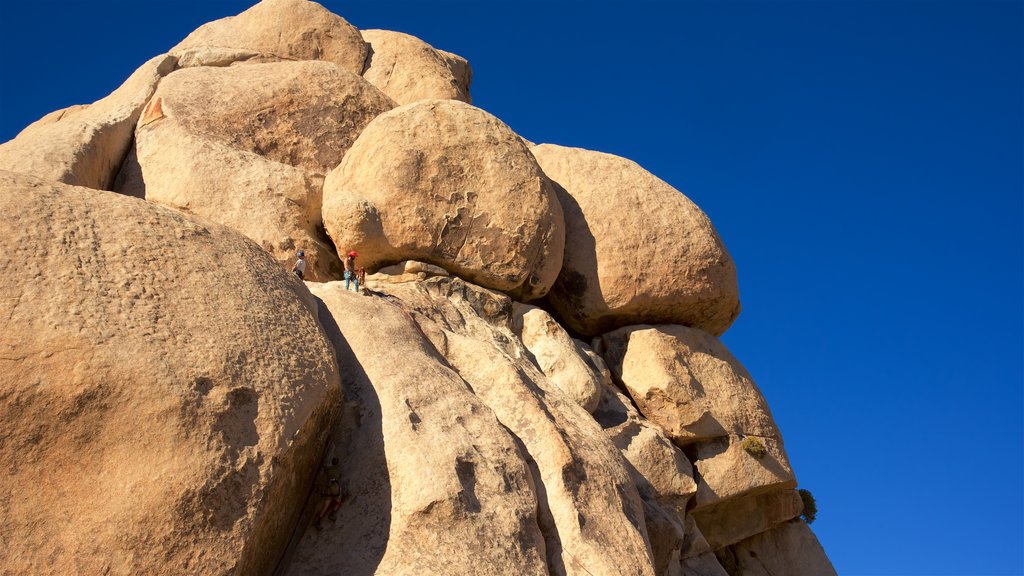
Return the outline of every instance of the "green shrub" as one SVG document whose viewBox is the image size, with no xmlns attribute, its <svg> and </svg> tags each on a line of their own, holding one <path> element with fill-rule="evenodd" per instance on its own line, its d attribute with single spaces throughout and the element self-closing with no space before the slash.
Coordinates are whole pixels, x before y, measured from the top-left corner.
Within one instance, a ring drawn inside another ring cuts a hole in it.
<svg viewBox="0 0 1024 576">
<path fill-rule="evenodd" d="M 741 443 L 741 447 L 749 454 L 756 459 L 760 459 L 766 456 L 768 453 L 766 446 L 758 437 L 748 436 Z"/>
<path fill-rule="evenodd" d="M 810 491 L 805 489 L 799 489 L 798 491 L 803 503 L 803 510 L 802 517 L 808 525 L 815 521 L 817 511 L 816 500 Z"/>
</svg>

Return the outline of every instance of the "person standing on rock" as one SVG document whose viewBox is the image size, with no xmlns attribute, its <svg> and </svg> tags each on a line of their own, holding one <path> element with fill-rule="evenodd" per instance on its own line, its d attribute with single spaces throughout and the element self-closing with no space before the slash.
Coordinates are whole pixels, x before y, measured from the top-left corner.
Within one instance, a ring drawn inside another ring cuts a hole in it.
<svg viewBox="0 0 1024 576">
<path fill-rule="evenodd" d="M 304 278 L 304 274 L 306 267 L 306 262 L 304 258 L 304 251 L 300 249 L 297 253 L 297 260 L 293 266 L 292 271 L 300 280 Z"/>
<path fill-rule="evenodd" d="M 356 273 L 356 259 L 358 255 L 355 250 L 349 252 L 344 262 L 344 271 L 345 289 L 349 291 L 350 283 L 354 281 L 355 290 L 358 294 L 359 290 L 359 279 Z"/>
<path fill-rule="evenodd" d="M 322 529 L 323 518 L 328 517 L 334 522 L 337 517 L 337 512 L 340 508 L 345 497 L 340 482 L 341 469 L 338 458 L 334 457 L 329 465 L 325 465 L 326 481 L 326 485 L 322 493 L 322 501 L 321 506 L 314 519 L 314 525 L 317 530 Z"/>
</svg>

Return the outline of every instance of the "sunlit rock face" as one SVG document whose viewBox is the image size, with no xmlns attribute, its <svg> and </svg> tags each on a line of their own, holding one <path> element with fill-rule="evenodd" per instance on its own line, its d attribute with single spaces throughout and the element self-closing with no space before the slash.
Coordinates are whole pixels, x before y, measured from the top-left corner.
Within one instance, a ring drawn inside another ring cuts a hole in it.
<svg viewBox="0 0 1024 576">
<path fill-rule="evenodd" d="M 401 32 L 361 31 L 318 4 L 301 0 L 264 0 L 240 14 L 203 25 L 164 55 L 151 59 L 107 98 L 45 115 L 0 150 L 0 412 L 3 416 L 0 567 L 19 574 L 519 574 L 589 576 L 816 576 L 836 573 L 802 517 L 804 502 L 767 399 L 719 338 L 740 312 L 734 264 L 706 214 L 674 188 L 627 159 L 582 149 L 529 143 L 491 113 L 469 104 L 470 62 Z"/>
</svg>

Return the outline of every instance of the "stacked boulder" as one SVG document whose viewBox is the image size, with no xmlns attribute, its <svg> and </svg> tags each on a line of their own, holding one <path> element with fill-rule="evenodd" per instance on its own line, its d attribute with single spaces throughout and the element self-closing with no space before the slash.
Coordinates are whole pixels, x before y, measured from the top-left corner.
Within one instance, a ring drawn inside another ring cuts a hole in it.
<svg viewBox="0 0 1024 576">
<path fill-rule="evenodd" d="M 666 575 L 830 574 L 835 572 L 804 520 L 796 480 L 768 404 L 748 373 L 718 339 L 740 312 L 734 263 L 707 216 L 680 192 L 627 159 L 582 149 L 530 144 L 492 114 L 470 104 L 471 68 L 465 59 L 398 32 L 358 29 L 316 3 L 301 0 L 263 0 L 242 14 L 203 25 L 166 53 L 149 61 L 107 99 L 47 115 L 0 148 L 0 204 L 10 221 L 0 239 L 2 354 L 0 402 L 7 431 L 0 456 L 12 472 L 0 482 L 0 509 L 6 518 L 0 564 L 31 573 L 447 574 Z M 333 518 L 325 518 L 323 464 L 338 458 L 346 501 Z M 354 251 L 370 275 L 360 294 L 343 284 L 340 255 Z M 309 262 L 304 283 L 287 271 L 300 248 Z"/>
</svg>

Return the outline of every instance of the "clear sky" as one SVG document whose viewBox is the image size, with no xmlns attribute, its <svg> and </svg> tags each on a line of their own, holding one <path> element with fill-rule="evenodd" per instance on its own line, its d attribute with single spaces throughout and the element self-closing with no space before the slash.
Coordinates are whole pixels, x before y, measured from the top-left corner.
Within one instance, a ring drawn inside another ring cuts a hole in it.
<svg viewBox="0 0 1024 576">
<path fill-rule="evenodd" d="M 323 4 L 358 27 L 402 30 L 471 60 L 475 104 L 493 113 L 531 141 L 584 147 L 629 157 L 688 195 L 710 216 L 737 264 L 744 312 L 723 339 L 759 383 L 779 423 L 800 484 L 815 493 L 820 511 L 814 529 L 841 575 L 979 575 L 1024 573 L 1024 429 L 1024 340 L 1024 88 L 1024 6 L 1021 2 L 835 1 L 561 3 L 328 1 Z M 4 0 L 0 31 L 0 142 L 50 110 L 100 99 L 147 59 L 164 51 L 205 21 L 242 11 L 248 2 L 203 0 L 54 2 Z"/>
</svg>

